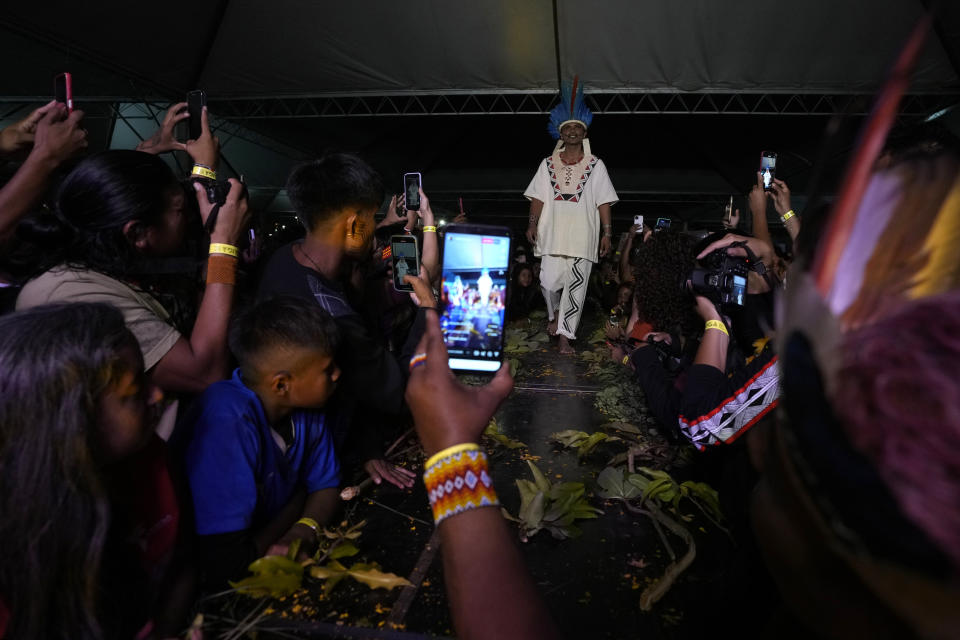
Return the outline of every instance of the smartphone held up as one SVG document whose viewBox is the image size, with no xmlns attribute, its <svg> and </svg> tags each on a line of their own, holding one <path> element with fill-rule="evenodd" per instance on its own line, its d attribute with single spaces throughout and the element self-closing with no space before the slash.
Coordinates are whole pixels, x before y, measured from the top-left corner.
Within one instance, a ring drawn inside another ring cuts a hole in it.
<svg viewBox="0 0 960 640">
<path fill-rule="evenodd" d="M 439 307 L 442 332 L 449 355 L 449 366 L 454 370 L 475 373 L 494 373 L 500 368 L 503 356 L 504 334 L 504 316 L 508 293 L 511 239 L 508 227 L 482 225 L 455 224 L 447 226 L 444 238 L 441 295 Z"/>
<path fill-rule="evenodd" d="M 420 191 L 422 187 L 422 178 L 419 172 L 404 173 L 404 189 L 406 208 L 409 211 L 417 211 L 421 208 L 420 195 Z"/>
<path fill-rule="evenodd" d="M 417 237 L 410 235 L 393 235 L 390 240 L 391 262 L 393 277 L 393 286 L 396 291 L 407 292 L 413 292 L 413 286 L 403 280 L 406 275 L 417 276 L 420 271 L 420 263 Z"/>
<path fill-rule="evenodd" d="M 769 151 L 763 151 L 761 155 L 760 172 L 763 180 L 764 190 L 768 191 L 772 189 L 776 173 L 777 153 Z"/>
<path fill-rule="evenodd" d="M 202 134 L 202 111 L 206 104 L 206 93 L 202 90 L 189 91 L 187 95 L 188 115 L 189 113 L 188 123 L 189 131 L 188 135 L 190 140 L 196 140 L 200 138 Z"/>
<path fill-rule="evenodd" d="M 64 104 L 67 108 L 68 112 L 72 113 L 73 109 L 72 75 L 69 73 L 61 73 L 55 77 L 54 86 L 54 94 L 56 102 Z"/>
</svg>

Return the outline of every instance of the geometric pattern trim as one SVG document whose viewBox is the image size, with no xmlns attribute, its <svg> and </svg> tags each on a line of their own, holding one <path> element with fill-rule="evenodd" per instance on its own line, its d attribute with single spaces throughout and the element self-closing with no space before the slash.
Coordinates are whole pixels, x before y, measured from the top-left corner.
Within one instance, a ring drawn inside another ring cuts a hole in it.
<svg viewBox="0 0 960 640">
<path fill-rule="evenodd" d="M 548 170 L 555 201 L 564 201 L 579 202 L 580 197 L 592 171 L 598 162 L 598 158 L 594 155 L 585 168 L 583 173 L 580 177 L 576 188 L 575 193 L 566 194 L 561 192 L 552 155 L 545 160 Z"/>
<path fill-rule="evenodd" d="M 585 279 L 580 269 L 581 262 L 585 259 L 577 257 L 574 261 L 572 269 L 573 278 L 568 287 L 567 295 L 570 306 L 564 315 L 563 320 L 564 330 L 572 334 L 576 332 L 570 328 L 569 321 L 571 317 L 576 317 L 580 310 L 580 306 L 577 293 L 578 289 L 585 285 Z"/>
<path fill-rule="evenodd" d="M 702 452 L 708 446 L 731 443 L 745 433 L 763 417 L 777 406 L 780 392 L 778 364 L 778 360 L 775 355 L 763 368 L 730 397 L 709 413 L 689 421 L 683 415 L 679 419 L 679 426 L 682 433 Z"/>
<path fill-rule="evenodd" d="M 476 508 L 500 505 L 488 472 L 487 458 L 484 452 L 476 450 L 458 452 L 440 459 L 424 471 L 423 478 L 428 494 L 436 526 L 447 517 Z"/>
</svg>

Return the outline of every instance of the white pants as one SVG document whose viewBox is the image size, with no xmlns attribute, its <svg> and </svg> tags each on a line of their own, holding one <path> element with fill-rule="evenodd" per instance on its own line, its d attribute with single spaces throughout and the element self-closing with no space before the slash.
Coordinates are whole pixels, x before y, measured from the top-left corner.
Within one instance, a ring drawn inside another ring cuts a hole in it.
<svg viewBox="0 0 960 640">
<path fill-rule="evenodd" d="M 587 291 L 592 262 L 588 259 L 554 255 L 543 255 L 541 261 L 540 284 L 546 303 L 549 320 L 553 321 L 555 317 L 559 318 L 557 332 L 569 339 L 574 339 L 581 317 Z"/>
</svg>

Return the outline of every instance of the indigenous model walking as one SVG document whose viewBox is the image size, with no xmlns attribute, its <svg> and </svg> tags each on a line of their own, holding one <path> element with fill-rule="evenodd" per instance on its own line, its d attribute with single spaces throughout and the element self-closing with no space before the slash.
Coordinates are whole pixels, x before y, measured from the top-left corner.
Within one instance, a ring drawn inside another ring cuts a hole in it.
<svg viewBox="0 0 960 640">
<path fill-rule="evenodd" d="M 561 102 L 551 112 L 548 129 L 557 141 L 553 154 L 541 162 L 536 174 L 524 194 L 531 202 L 527 238 L 534 246 L 534 254 L 541 257 L 541 286 L 547 306 L 550 334 L 559 336 L 560 353 L 574 353 L 569 341 L 575 339 L 583 308 L 592 264 L 610 252 L 612 235 L 611 206 L 619 200 L 603 162 L 591 153 L 587 130 L 593 115 L 583 102 L 583 92 L 575 77 L 573 86 L 564 86 L 561 90 Z M 602 235 L 597 246 L 602 222 Z"/>
</svg>

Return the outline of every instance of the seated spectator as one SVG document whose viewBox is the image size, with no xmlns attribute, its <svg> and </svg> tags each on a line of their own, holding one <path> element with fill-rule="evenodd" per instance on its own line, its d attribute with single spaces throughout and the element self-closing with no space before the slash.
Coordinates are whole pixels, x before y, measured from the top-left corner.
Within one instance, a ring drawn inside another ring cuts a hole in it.
<svg viewBox="0 0 960 640">
<path fill-rule="evenodd" d="M 219 210 L 215 227 L 210 233 L 212 253 L 208 260 L 207 283 L 193 327 L 186 336 L 174 325 L 168 310 L 141 283 L 149 274 L 149 260 L 178 254 L 186 236 L 188 202 L 182 187 L 166 164 L 154 155 L 138 151 L 119 150 L 100 153 L 83 160 L 64 180 L 57 193 L 55 210 L 36 216 L 21 232 L 24 270 L 30 278 L 17 299 L 18 310 L 53 302 L 104 301 L 122 310 L 128 327 L 138 339 L 151 380 L 168 392 L 199 392 L 209 384 L 226 376 L 228 365 L 226 338 L 228 319 L 232 308 L 237 257 L 222 253 L 238 245 L 245 232 L 248 202 L 241 197 L 242 185 L 234 179 L 225 203 Z M 217 143 L 209 131 L 204 110 L 203 136 L 185 145 L 198 164 L 216 167 Z M 201 186 L 193 185 L 204 223 L 214 209 Z"/>
<path fill-rule="evenodd" d="M 538 283 L 535 278 L 533 268 L 524 262 L 516 266 L 513 285 L 508 302 L 507 315 L 508 320 L 516 320 L 528 317 L 533 310 L 543 308 L 544 302 Z"/>
<path fill-rule="evenodd" d="M 46 305 L 0 318 L 0 521 L 0 638 L 120 638 L 172 636 L 184 627 L 190 599 L 177 551 L 180 515 L 173 484 L 167 470 L 164 445 L 154 434 L 160 390 L 144 375 L 143 361 L 136 341 L 118 311 L 105 304 Z"/>
<path fill-rule="evenodd" d="M 231 330 L 231 347 L 240 365 L 231 379 L 212 384 L 198 399 L 187 420 L 193 432 L 186 454 L 186 465 L 192 494 L 202 563 L 209 586 L 223 587 L 227 579 L 240 578 L 253 560 L 266 554 L 285 554 L 294 540 L 302 540 L 301 549 L 308 552 L 317 547 L 320 526 L 329 521 L 338 503 L 339 466 L 323 408 L 333 392 L 341 372 L 333 358 L 338 343 L 337 328 L 328 313 L 314 305 L 288 296 L 260 303 L 238 316 Z"/>
<path fill-rule="evenodd" d="M 381 427 L 398 423 L 395 417 L 403 408 L 403 395 L 408 373 L 405 365 L 422 333 L 425 311 L 419 309 L 407 340 L 397 356 L 385 348 L 378 329 L 370 327 L 351 298 L 351 278 L 358 262 L 369 259 L 375 229 L 374 214 L 384 200 L 383 182 L 379 175 L 358 156 L 347 154 L 332 154 L 296 167 L 287 181 L 287 191 L 299 218 L 307 230 L 306 238 L 276 250 L 265 269 L 258 296 L 263 299 L 278 295 L 289 295 L 311 301 L 332 315 L 341 335 L 341 346 L 335 356 L 344 374 L 332 404 L 336 411 L 335 439 L 343 462 L 356 457 L 377 484 L 385 480 L 400 487 L 412 486 L 415 474 L 382 460 Z M 435 230 L 425 234 L 436 241 Z"/>
</svg>

